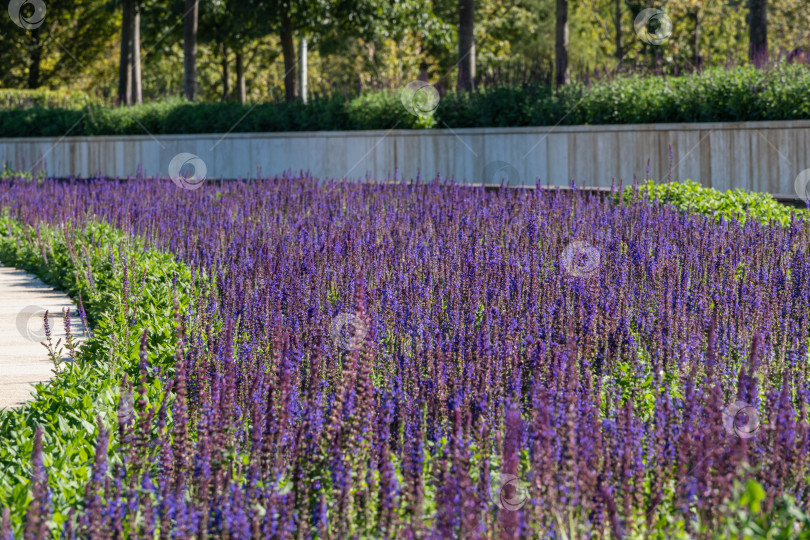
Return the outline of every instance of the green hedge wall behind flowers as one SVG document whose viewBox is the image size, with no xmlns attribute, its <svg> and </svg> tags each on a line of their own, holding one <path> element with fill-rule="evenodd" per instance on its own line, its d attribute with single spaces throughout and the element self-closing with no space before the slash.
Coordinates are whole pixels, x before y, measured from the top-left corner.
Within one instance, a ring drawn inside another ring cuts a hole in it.
<svg viewBox="0 0 810 540">
<path fill-rule="evenodd" d="M 308 104 L 293 102 L 247 104 L 229 103 L 190 103 L 176 98 L 124 108 L 105 106 L 83 95 L 60 98 L 52 95 L 0 93 L 0 137 L 21 137 L 83 135 L 156 134 L 310 131 L 519 126 L 752 121 L 810 119 L 810 68 L 802 65 L 776 65 L 763 70 L 750 67 L 720 68 L 682 77 L 654 77 L 624 76 L 591 84 L 575 84 L 556 90 L 543 86 L 497 87 L 474 93 L 452 93 L 442 97 L 432 115 L 425 118 L 407 112 L 399 93 L 394 91 L 367 92 L 351 98 L 341 95 L 311 99 Z"/>
</svg>

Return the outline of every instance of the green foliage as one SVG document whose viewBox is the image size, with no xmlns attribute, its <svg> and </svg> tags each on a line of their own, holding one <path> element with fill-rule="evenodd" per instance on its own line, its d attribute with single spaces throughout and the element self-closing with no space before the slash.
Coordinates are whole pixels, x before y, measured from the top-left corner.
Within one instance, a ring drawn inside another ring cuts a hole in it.
<svg viewBox="0 0 810 540">
<path fill-rule="evenodd" d="M 426 121 L 408 112 L 400 102 L 398 93 L 384 91 L 362 95 L 352 100 L 339 96 L 312 100 L 306 105 L 300 102 L 263 103 L 251 106 L 234 103 L 193 103 L 177 98 L 161 102 L 125 107 L 90 106 L 86 110 L 37 107 L 0 111 L 0 136 L 13 136 L 22 137 L 72 135 L 142 135 L 147 131 L 153 134 L 308 131 L 333 130 L 409 128 L 428 127 Z"/>
<path fill-rule="evenodd" d="M 68 107 L 51 108 L 47 94 L 36 98 L 31 107 L 0 110 L 0 137 L 28 137 L 39 136 L 144 134 L 144 129 L 153 134 L 193 133 L 313 131 L 332 130 L 440 128 L 574 124 L 602 124 L 810 119 L 810 68 L 799 66 L 783 66 L 767 70 L 745 68 L 708 70 L 702 74 L 677 78 L 623 77 L 591 86 L 573 85 L 556 90 L 540 86 L 501 87 L 481 92 L 449 94 L 442 98 L 432 118 L 420 118 L 408 112 L 400 101 L 400 93 L 387 90 L 365 93 L 350 98 L 340 95 L 312 99 L 306 106 L 300 102 L 264 103 L 249 105 L 233 103 L 191 103 L 177 98 L 125 108 L 99 106 L 86 98 L 72 98 Z"/>
<path fill-rule="evenodd" d="M 175 293 L 181 310 L 188 307 L 192 280 L 190 270 L 170 255 L 147 249 L 141 241 L 129 239 L 109 225 L 97 223 L 80 228 L 67 224 L 63 229 L 39 225 L 39 234 L 6 216 L 0 219 L 0 261 L 24 269 L 77 298 L 80 293 L 93 330 L 72 360 L 56 367 L 56 376 L 48 382 L 36 385 L 34 398 L 19 408 L 0 411 L 0 495 L 0 508 L 10 508 L 15 526 L 19 532 L 20 521 L 31 498 L 29 484 L 34 433 L 38 426 L 43 430 L 44 463 L 48 470 L 55 514 L 52 526 L 59 527 L 67 518 L 67 510 L 79 501 L 92 470 L 93 454 L 98 437 L 98 421 L 102 422 L 110 436 L 112 467 L 117 462 L 115 433 L 124 380 L 137 381 L 139 338 L 144 330 L 148 331 L 147 351 L 150 366 L 154 371 L 145 382 L 147 409 L 159 407 L 164 398 L 163 383 L 156 375 L 171 376 L 176 344 L 173 299 Z M 123 266 L 124 259 L 127 263 L 130 285 L 126 290 Z M 171 284 L 174 276 L 177 280 L 176 288 Z"/>
<path fill-rule="evenodd" d="M 492 127 L 554 124 L 565 116 L 564 103 L 558 96 L 567 94 L 571 89 L 566 89 L 559 95 L 546 87 L 526 86 L 496 88 L 485 92 L 471 93 L 458 93 L 445 96 L 439 103 L 436 113 L 440 120 L 453 127 Z"/>
<path fill-rule="evenodd" d="M 0 89 L 0 109 L 16 109 L 36 107 L 71 109 L 79 109 L 92 104 L 101 104 L 98 100 L 81 91 L 56 91 L 39 89 L 34 90 Z"/>
<path fill-rule="evenodd" d="M 348 125 L 355 129 L 400 129 L 433 127 L 432 117 L 428 120 L 419 117 L 409 112 L 402 103 L 399 92 L 382 91 L 363 94 L 347 102 L 346 107 L 346 112 L 349 118 Z"/>
<path fill-rule="evenodd" d="M 437 118 L 453 127 L 499 126 L 620 124 L 643 123 L 708 122 L 810 119 L 810 69 L 804 66 L 789 65 L 768 69 L 756 69 L 748 67 L 710 69 L 701 74 L 678 77 L 620 77 L 612 81 L 603 81 L 587 87 L 582 84 L 574 84 L 559 90 L 525 87 L 501 88 L 469 95 L 451 95 L 442 100 L 437 111 Z"/>
<path fill-rule="evenodd" d="M 750 478 L 744 483 L 736 482 L 733 499 L 728 506 L 725 530 L 715 536 L 719 539 L 763 540 L 768 539 L 810 539 L 810 514 L 804 512 L 792 497 L 788 495 L 777 498 L 770 512 L 763 512 L 762 505 L 766 498 L 766 492 L 762 485 Z"/>
<path fill-rule="evenodd" d="M 750 217 L 764 224 L 776 222 L 784 226 L 789 225 L 793 216 L 806 220 L 810 219 L 810 211 L 792 208 L 779 203 L 770 194 L 751 192 L 739 189 L 724 192 L 702 186 L 691 180 L 658 184 L 651 180 L 638 186 L 637 191 L 632 185 L 624 188 L 623 199 L 625 203 L 638 199 L 669 204 L 689 213 L 694 213 L 719 219 L 734 220 L 744 224 Z"/>
<path fill-rule="evenodd" d="M 28 30 L 15 25 L 7 10 L 11 7 L 8 2 L 4 3 L 0 26 L 0 86 L 37 88 L 42 85 L 60 89 L 69 81 L 74 89 L 87 80 L 87 88 L 98 88 L 98 79 L 93 72 L 97 62 L 103 62 L 110 42 L 118 33 L 118 21 L 111 10 L 112 3 L 105 0 L 83 0 L 76 2 L 46 2 L 46 15 L 40 27 Z M 21 13 L 32 13 L 31 3 L 21 8 Z"/>
</svg>

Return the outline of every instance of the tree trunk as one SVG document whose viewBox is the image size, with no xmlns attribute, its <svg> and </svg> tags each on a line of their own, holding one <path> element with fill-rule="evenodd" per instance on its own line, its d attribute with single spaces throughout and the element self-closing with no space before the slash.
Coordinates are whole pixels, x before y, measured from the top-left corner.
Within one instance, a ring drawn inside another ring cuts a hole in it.
<svg viewBox="0 0 810 540">
<path fill-rule="evenodd" d="M 119 67 L 118 105 L 128 105 L 132 105 L 132 90 L 133 54 L 132 56 L 133 44 L 134 0 L 123 0 L 122 5 L 122 17 L 121 40 Z"/>
<path fill-rule="evenodd" d="M 420 72 L 418 78 L 421 81 L 428 82 L 429 78 L 429 74 L 428 71 L 429 65 L 426 60 L 422 59 L 420 65 Z"/>
<path fill-rule="evenodd" d="M 695 13 L 695 34 L 694 49 L 695 47 L 694 56 L 694 65 L 696 70 L 699 69 L 701 60 L 700 59 L 699 49 L 700 35 L 700 11 L 699 3 Z"/>
<path fill-rule="evenodd" d="M 241 49 L 236 52 L 236 81 L 240 104 L 245 104 L 246 100 L 246 88 L 244 72 L 244 59 L 242 50 Z"/>
<path fill-rule="evenodd" d="M 184 91 L 187 99 L 192 101 L 196 98 L 197 90 L 197 38 L 198 16 L 199 7 L 198 0 L 185 0 L 184 31 Z"/>
<path fill-rule="evenodd" d="M 223 94 L 223 100 L 230 100 L 230 90 L 229 85 L 230 69 L 228 55 L 228 49 L 226 44 L 222 43 L 221 48 L 222 59 L 221 62 L 222 72 Z"/>
<path fill-rule="evenodd" d="M 31 51 L 29 59 L 28 80 L 28 89 L 37 89 L 40 85 L 40 81 L 42 50 L 42 44 L 39 35 L 40 31 L 39 28 L 30 30 L 31 38 L 30 36 Z"/>
<path fill-rule="evenodd" d="M 615 25 L 616 31 L 615 46 L 616 52 L 615 52 L 617 61 L 620 62 L 623 56 L 622 43 L 622 35 L 621 12 L 621 6 L 622 0 L 615 0 Z"/>
<path fill-rule="evenodd" d="M 475 56 L 474 33 L 474 0 L 459 0 L 459 25 L 458 29 L 459 49 L 459 74 L 457 86 L 459 90 L 470 91 L 475 87 Z"/>
<path fill-rule="evenodd" d="M 557 0 L 556 7 L 556 30 L 555 53 L 555 79 L 557 87 L 570 83 L 569 63 L 568 59 L 569 43 L 568 12 L 568 0 Z"/>
<path fill-rule="evenodd" d="M 134 14 L 132 27 L 133 31 L 132 50 L 132 64 L 133 68 L 132 79 L 132 102 L 139 104 L 143 102 L 142 81 L 140 42 L 140 5 L 134 5 L 133 15 Z"/>
<path fill-rule="evenodd" d="M 768 51 L 767 30 L 767 0 L 749 0 L 749 60 L 757 64 L 766 56 Z"/>
<path fill-rule="evenodd" d="M 296 81 L 297 77 L 296 72 L 296 63 L 293 31 L 293 27 L 289 12 L 289 6 L 283 3 L 281 15 L 281 34 L 280 34 L 284 65 L 285 73 L 284 77 L 285 97 L 286 101 L 292 101 L 296 99 L 297 95 Z"/>
</svg>

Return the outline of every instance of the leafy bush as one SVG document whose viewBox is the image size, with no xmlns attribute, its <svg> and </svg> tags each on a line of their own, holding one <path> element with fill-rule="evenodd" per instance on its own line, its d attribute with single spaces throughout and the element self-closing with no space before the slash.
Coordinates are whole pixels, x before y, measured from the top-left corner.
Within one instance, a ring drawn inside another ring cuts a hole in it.
<svg viewBox="0 0 810 540">
<path fill-rule="evenodd" d="M 764 513 L 762 505 L 766 504 L 767 494 L 763 486 L 753 478 L 743 482 L 735 482 L 732 499 L 728 502 L 726 512 L 727 516 L 722 533 L 717 534 L 716 538 L 731 539 L 782 539 L 805 540 L 810 539 L 810 514 L 790 495 L 783 495 L 775 498 L 771 511 Z"/>
<path fill-rule="evenodd" d="M 623 199 L 627 201 L 640 198 L 672 205 L 688 213 L 704 215 L 718 219 L 735 220 L 743 224 L 750 218 L 765 224 L 775 221 L 784 226 L 790 225 L 793 216 L 799 219 L 810 220 L 810 211 L 792 208 L 779 203 L 770 194 L 751 192 L 739 188 L 724 192 L 702 186 L 698 183 L 690 180 L 657 184 L 651 180 L 638 186 L 627 186 L 624 190 Z"/>
<path fill-rule="evenodd" d="M 788 65 L 767 69 L 741 67 L 730 69 L 712 69 L 700 74 L 678 77 L 645 77 L 634 75 L 596 83 L 588 87 L 582 84 L 574 84 L 555 91 L 527 87 L 498 89 L 469 95 L 458 94 L 443 98 L 438 111 L 439 119 L 454 127 L 548 125 L 630 124 L 634 123 L 717 122 L 804 119 L 810 118 L 810 68 L 798 65 Z"/>
<path fill-rule="evenodd" d="M 40 107 L 72 109 L 81 108 L 92 104 L 101 105 L 100 101 L 80 91 L 60 91 L 44 90 L 4 89 L 0 88 L 0 110 Z"/>
<path fill-rule="evenodd" d="M 340 95 L 312 99 L 306 106 L 300 102 L 263 103 L 250 105 L 231 103 L 190 103 L 177 98 L 125 108 L 105 107 L 91 100 L 78 98 L 69 105 L 53 107 L 55 100 L 37 97 L 30 106 L 0 109 L 0 137 L 28 137 L 35 136 L 143 134 L 145 130 L 154 134 L 392 129 L 562 125 L 777 120 L 810 119 L 810 68 L 800 65 L 778 65 L 767 69 L 747 67 L 708 70 L 704 73 L 679 77 L 658 77 L 622 76 L 589 85 L 575 84 L 556 90 L 543 86 L 496 87 L 473 93 L 451 93 L 441 99 L 433 116 L 420 118 L 408 112 L 400 101 L 400 93 L 386 90 L 366 93 L 350 98 Z"/>
<path fill-rule="evenodd" d="M 176 134 L 243 132 L 270 132 L 406 128 L 425 127 L 424 121 L 405 110 L 396 93 L 382 92 L 362 95 L 352 100 L 347 100 L 341 96 L 313 100 L 307 105 L 297 102 L 263 103 L 252 105 L 241 105 L 237 103 L 191 103 L 177 98 L 124 108 L 116 107 L 88 106 L 84 110 L 38 107 L 0 111 L 0 136 L 13 137 L 58 136 L 68 133 L 73 136 L 88 135 L 117 135 Z"/>
</svg>

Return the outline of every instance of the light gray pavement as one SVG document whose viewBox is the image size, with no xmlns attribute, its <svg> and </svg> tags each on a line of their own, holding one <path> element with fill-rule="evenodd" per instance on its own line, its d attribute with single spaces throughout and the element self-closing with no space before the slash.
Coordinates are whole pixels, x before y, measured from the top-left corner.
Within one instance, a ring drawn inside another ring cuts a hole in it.
<svg viewBox="0 0 810 540">
<path fill-rule="evenodd" d="M 33 384 L 53 378 L 53 364 L 46 349 L 41 343 L 46 342 L 44 327 L 45 310 L 48 310 L 48 318 L 53 344 L 61 337 L 63 342 L 65 334 L 63 309 L 71 308 L 71 335 L 81 338 L 84 334 L 77 308 L 66 294 L 56 291 L 33 275 L 14 268 L 0 266 L 0 409 L 15 407 L 32 398 Z"/>
</svg>

